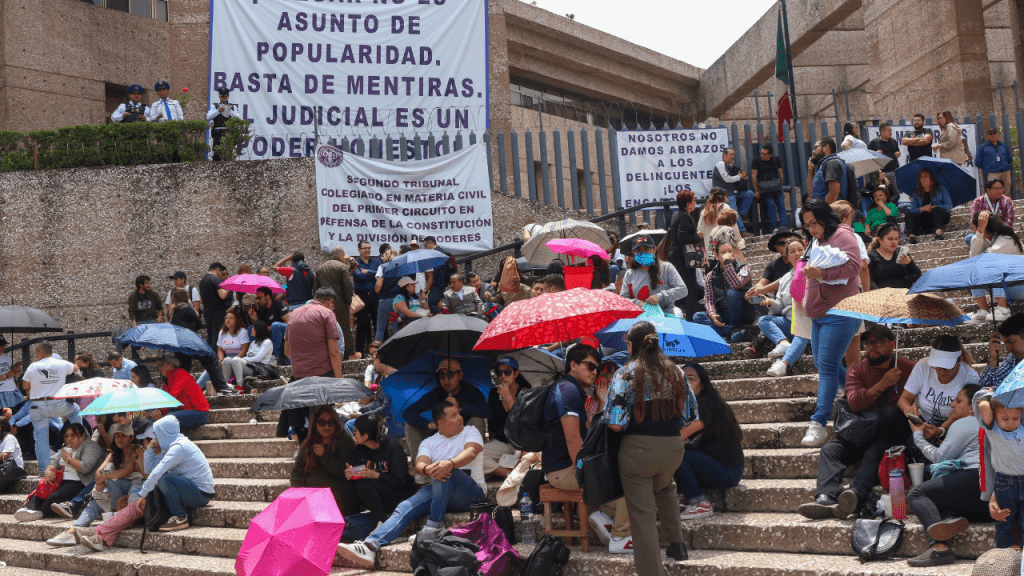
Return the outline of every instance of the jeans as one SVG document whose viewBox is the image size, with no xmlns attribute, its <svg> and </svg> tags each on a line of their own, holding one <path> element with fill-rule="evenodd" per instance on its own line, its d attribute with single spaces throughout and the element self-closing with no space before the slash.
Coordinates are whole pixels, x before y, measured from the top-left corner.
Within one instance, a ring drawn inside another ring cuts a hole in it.
<svg viewBox="0 0 1024 576">
<path fill-rule="evenodd" d="M 95 487 L 95 482 L 93 481 L 84 486 L 84 488 L 70 501 L 73 506 L 80 506 L 86 499 Z"/>
<path fill-rule="evenodd" d="M 794 336 L 791 345 L 782 359 L 786 362 L 788 366 L 793 366 L 804 352 L 806 348 L 810 343 L 810 340 L 799 336 Z"/>
<path fill-rule="evenodd" d="M 356 291 L 356 295 L 360 297 L 364 303 L 363 309 L 356 313 L 355 320 L 356 325 L 355 344 L 356 350 L 361 352 L 366 350 L 373 338 L 374 333 L 373 328 L 373 323 L 376 319 L 377 315 L 378 297 L 376 293 L 372 291 L 366 292 Z"/>
<path fill-rule="evenodd" d="M 766 195 L 762 193 L 762 197 L 766 202 L 769 220 L 773 232 L 781 226 L 788 226 L 788 218 L 785 203 L 785 194 L 781 192 L 773 195 Z"/>
<path fill-rule="evenodd" d="M 342 540 L 351 541 L 363 540 L 376 528 L 378 521 L 369 513 L 364 512 L 358 514 L 350 515 L 344 518 L 345 524 Z"/>
<path fill-rule="evenodd" d="M 737 225 L 738 229 L 742 232 L 746 231 L 741 217 L 748 215 L 754 198 L 752 190 L 745 191 L 732 193 L 728 194 L 727 199 L 729 206 L 738 212 Z"/>
<path fill-rule="evenodd" d="M 743 474 L 744 466 L 732 467 L 725 466 L 701 450 L 691 448 L 686 450 L 682 461 L 675 473 L 675 481 L 683 490 L 690 504 L 698 503 L 705 498 L 704 488 L 719 489 L 731 488 L 738 485 Z"/>
<path fill-rule="evenodd" d="M 839 316 L 827 315 L 820 318 L 812 319 L 812 337 L 811 342 L 815 365 L 819 373 L 819 381 L 816 407 L 812 419 L 824 427 L 830 418 L 837 391 L 845 382 L 846 369 L 842 365 L 845 353 L 860 326 L 861 320 Z"/>
<path fill-rule="evenodd" d="M 279 322 L 274 322 L 270 327 L 271 335 L 271 339 L 273 346 L 273 353 L 274 357 L 279 357 L 282 352 L 282 344 L 287 325 L 287 324 Z"/>
<path fill-rule="evenodd" d="M 995 472 L 995 497 L 1001 509 L 1009 509 L 1010 514 L 1007 519 L 996 523 L 996 548 L 1009 548 L 1015 544 L 1013 533 L 1014 525 L 1020 526 L 1024 530 L 1024 476 L 1008 476 Z"/>
<path fill-rule="evenodd" d="M 132 488 L 132 482 L 126 479 L 106 480 L 106 491 L 109 495 L 111 507 L 111 512 L 113 512 L 118 499 L 130 493 Z M 92 522 L 100 518 L 104 511 L 100 505 L 94 500 L 92 500 L 74 523 L 74 526 L 81 527 L 86 527 L 90 526 Z"/>
<path fill-rule="evenodd" d="M 65 418 L 72 423 L 81 423 L 80 408 L 76 403 L 61 399 L 59 400 L 31 401 L 30 414 L 33 425 L 34 441 L 37 459 L 40 463 L 40 476 L 50 461 L 49 437 L 49 428 L 50 418 Z"/>
<path fill-rule="evenodd" d="M 783 340 L 788 340 L 792 337 L 791 330 L 791 322 L 789 317 L 765 315 L 758 320 L 758 325 L 764 335 L 767 337 L 776 345 L 780 344 Z"/>
<path fill-rule="evenodd" d="M 413 496 L 399 504 L 395 510 L 385 523 L 377 528 L 364 541 L 376 550 L 398 538 L 411 523 L 427 515 L 429 527 L 443 527 L 445 511 L 462 512 L 468 511 L 472 505 L 485 499 L 485 493 L 465 471 L 458 469 L 453 471 L 451 477 L 446 481 L 432 480 L 431 484 L 423 486 Z"/>
<path fill-rule="evenodd" d="M 179 410 L 170 412 L 167 415 L 172 415 L 178 420 L 181 429 L 186 429 L 195 428 L 206 424 L 209 416 L 209 412 L 196 410 Z"/>
<path fill-rule="evenodd" d="M 378 301 L 377 312 L 375 340 L 383 342 L 390 315 L 393 310 L 394 297 L 383 297 Z"/>
<path fill-rule="evenodd" d="M 733 289 L 729 289 L 726 294 L 725 310 L 720 319 L 725 323 L 724 327 L 716 327 L 705 311 L 694 313 L 694 322 L 710 326 L 718 333 L 724 337 L 728 337 L 731 330 L 739 326 L 754 323 L 755 314 L 754 307 L 746 300 L 742 291 Z"/>
<path fill-rule="evenodd" d="M 440 312 L 439 303 L 443 297 L 445 289 L 446 289 L 448 280 L 439 281 L 439 279 L 435 277 L 430 292 L 428 293 L 427 304 L 432 314 L 437 314 Z"/>
<path fill-rule="evenodd" d="M 168 510 L 172 516 L 180 518 L 186 517 L 186 508 L 199 508 L 207 505 L 211 499 L 199 490 L 195 483 L 187 478 L 168 472 L 159 479 L 158 486 L 164 497 Z"/>
<path fill-rule="evenodd" d="M 1006 291 L 1000 287 L 992 289 L 992 298 L 1007 298 L 1011 301 L 1017 301 L 1024 300 L 1024 286 L 1018 285 L 1008 286 Z M 986 297 L 990 295 L 987 289 L 972 289 L 971 293 L 973 297 Z"/>
<path fill-rule="evenodd" d="M 980 499 L 979 480 L 979 470 L 975 469 L 957 470 L 922 483 L 912 488 L 907 495 L 907 504 L 922 524 L 927 535 L 928 528 L 943 519 L 958 516 L 963 517 L 972 522 L 986 522 L 991 520 L 988 510 L 988 503 Z M 998 522 L 997 527 L 997 547 L 1004 547 L 999 545 L 999 526 L 1010 522 Z M 1006 547 L 1013 545 L 1012 534 L 1012 525 L 1009 525 L 1011 539 Z M 929 536 L 928 541 L 930 547 L 938 542 Z M 1007 507 L 996 497 L 1001 507 Z"/>
</svg>

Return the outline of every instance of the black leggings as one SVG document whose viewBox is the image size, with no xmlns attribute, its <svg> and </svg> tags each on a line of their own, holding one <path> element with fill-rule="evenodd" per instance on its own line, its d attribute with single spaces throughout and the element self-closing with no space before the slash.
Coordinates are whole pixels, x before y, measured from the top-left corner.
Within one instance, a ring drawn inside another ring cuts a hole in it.
<svg viewBox="0 0 1024 576">
<path fill-rule="evenodd" d="M 987 503 L 981 499 L 981 493 L 979 489 L 979 469 L 954 471 L 922 483 L 912 488 L 907 495 L 908 504 L 923 525 L 926 533 L 929 527 L 943 519 L 958 516 L 963 517 L 972 522 L 990 521 Z M 929 536 L 928 541 L 930 547 L 937 542 Z"/>
<path fill-rule="evenodd" d="M 934 233 L 938 229 L 944 229 L 950 220 L 950 214 L 939 208 L 934 208 L 929 212 L 921 212 L 917 214 L 911 213 L 906 214 L 907 231 L 909 235 L 917 236 L 917 235 Z"/>
<path fill-rule="evenodd" d="M 52 505 L 70 501 L 84 489 L 85 485 L 81 482 L 77 480 L 64 480 L 58 488 L 49 497 L 44 500 L 34 495 L 29 501 L 27 507 L 32 510 L 42 511 L 45 517 L 59 517 L 51 509 Z"/>
<path fill-rule="evenodd" d="M 355 491 L 360 505 L 368 510 L 373 519 L 382 522 L 387 520 L 401 502 L 411 497 L 414 492 L 410 490 L 392 488 L 384 485 L 376 480 L 360 480 L 353 483 L 355 487 Z"/>
</svg>

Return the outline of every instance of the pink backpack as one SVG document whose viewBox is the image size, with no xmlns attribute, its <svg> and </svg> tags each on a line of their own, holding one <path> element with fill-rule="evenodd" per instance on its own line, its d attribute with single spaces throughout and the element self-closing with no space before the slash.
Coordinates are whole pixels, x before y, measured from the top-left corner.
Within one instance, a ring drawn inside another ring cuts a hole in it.
<svg viewBox="0 0 1024 576">
<path fill-rule="evenodd" d="M 450 530 L 453 535 L 469 540 L 480 547 L 475 556 L 481 564 L 480 571 L 487 576 L 510 576 L 518 570 L 521 562 L 520 556 L 509 542 L 504 533 L 489 513 L 483 513 L 469 523 L 454 527 Z"/>
<path fill-rule="evenodd" d="M 807 277 L 802 273 L 803 269 L 806 265 L 806 262 L 801 259 L 797 263 L 795 267 L 794 277 L 790 285 L 790 294 L 794 302 L 799 303 L 803 303 L 807 284 Z"/>
</svg>

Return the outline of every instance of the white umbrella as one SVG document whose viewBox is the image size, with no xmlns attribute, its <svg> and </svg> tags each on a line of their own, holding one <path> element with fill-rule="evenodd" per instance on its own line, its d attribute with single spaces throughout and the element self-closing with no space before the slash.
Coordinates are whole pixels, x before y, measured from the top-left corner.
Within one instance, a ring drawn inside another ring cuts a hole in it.
<svg viewBox="0 0 1024 576">
<path fill-rule="evenodd" d="M 598 225 L 589 222 L 572 219 L 565 219 L 560 221 L 550 222 L 538 229 L 522 247 L 522 254 L 531 264 L 543 266 L 559 257 L 546 244 L 549 240 L 561 238 L 579 238 L 593 242 L 604 249 L 610 248 L 611 244 L 606 231 Z"/>
<path fill-rule="evenodd" d="M 61 387 L 54 395 L 55 398 L 67 398 L 94 397 L 117 391 L 136 388 L 135 384 L 129 380 L 121 379 L 113 379 L 102 377 L 97 377 L 75 382 L 68 383 Z"/>
<path fill-rule="evenodd" d="M 892 159 L 880 153 L 871 150 L 854 148 L 849 150 L 840 151 L 838 155 L 848 166 L 854 168 L 854 173 L 857 178 L 864 176 L 883 169 Z"/>
</svg>

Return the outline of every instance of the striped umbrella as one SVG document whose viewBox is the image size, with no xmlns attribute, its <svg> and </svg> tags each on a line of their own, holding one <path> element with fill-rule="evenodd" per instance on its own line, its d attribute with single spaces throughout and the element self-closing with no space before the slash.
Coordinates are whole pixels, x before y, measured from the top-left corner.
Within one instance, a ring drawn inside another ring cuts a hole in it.
<svg viewBox="0 0 1024 576">
<path fill-rule="evenodd" d="M 609 248 L 611 244 L 606 231 L 596 224 L 589 222 L 572 219 L 565 219 L 559 221 L 549 222 L 536 231 L 522 247 L 522 254 L 531 264 L 544 265 L 557 258 L 556 254 L 546 245 L 550 240 L 562 238 L 577 238 L 593 242 L 603 249 Z"/>
<path fill-rule="evenodd" d="M 848 166 L 852 166 L 856 177 L 861 177 L 883 169 L 892 159 L 880 153 L 871 150 L 854 148 L 849 150 L 840 151 L 838 155 Z"/>
</svg>

